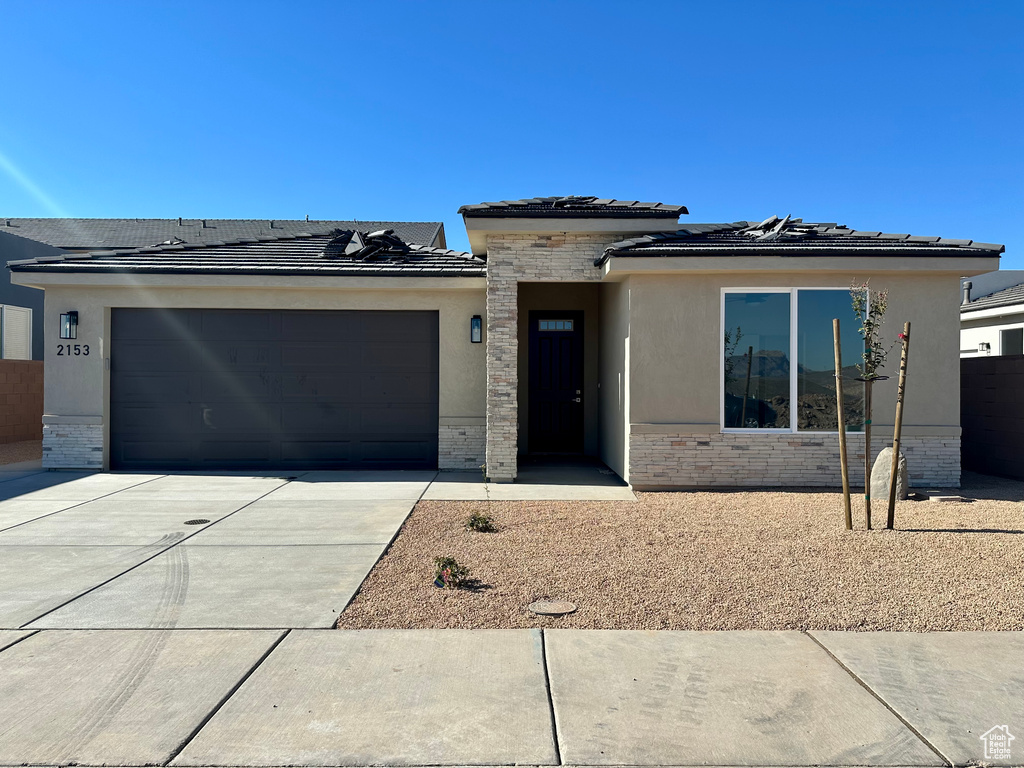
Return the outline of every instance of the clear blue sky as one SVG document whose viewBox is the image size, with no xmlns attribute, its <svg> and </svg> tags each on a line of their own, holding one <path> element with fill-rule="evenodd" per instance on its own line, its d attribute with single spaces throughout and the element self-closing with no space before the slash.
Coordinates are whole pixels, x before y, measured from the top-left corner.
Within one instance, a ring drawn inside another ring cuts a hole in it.
<svg viewBox="0 0 1024 768">
<path fill-rule="evenodd" d="M 451 245 L 466 247 L 459 204 L 539 195 L 582 194 L 686 204 L 692 213 L 682 221 L 729 221 L 789 214 L 866 229 L 966 238 L 1007 244 L 1003 268 L 1024 267 L 1024 1 L 982 2 L 476 2 L 241 3 L 65 2 L 0 0 L 0 216 L 344 218 L 444 221 Z"/>
</svg>

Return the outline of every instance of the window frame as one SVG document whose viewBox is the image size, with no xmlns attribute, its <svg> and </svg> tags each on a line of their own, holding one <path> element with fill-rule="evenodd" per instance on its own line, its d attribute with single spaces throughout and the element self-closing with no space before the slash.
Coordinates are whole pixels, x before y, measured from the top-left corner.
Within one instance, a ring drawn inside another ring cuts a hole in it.
<svg viewBox="0 0 1024 768">
<path fill-rule="evenodd" d="M 758 434 L 838 435 L 838 430 L 799 430 L 795 405 L 798 398 L 798 361 L 794 353 L 797 349 L 798 341 L 798 295 L 800 291 L 844 291 L 849 297 L 851 286 L 794 286 L 790 287 L 724 287 L 720 288 L 719 363 L 719 427 L 721 433 Z M 725 426 L 725 343 L 724 339 L 725 325 L 726 295 L 756 293 L 788 294 L 790 298 L 789 314 L 790 330 L 789 351 L 790 373 L 790 426 L 785 428 L 750 428 Z M 871 312 L 871 290 L 867 289 L 867 309 Z"/>
</svg>

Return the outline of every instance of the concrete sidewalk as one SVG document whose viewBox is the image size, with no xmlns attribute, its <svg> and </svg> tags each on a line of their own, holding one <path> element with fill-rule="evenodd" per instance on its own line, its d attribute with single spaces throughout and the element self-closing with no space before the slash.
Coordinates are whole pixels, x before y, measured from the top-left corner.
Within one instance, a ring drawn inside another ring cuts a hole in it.
<svg viewBox="0 0 1024 768">
<path fill-rule="evenodd" d="M 985 759 L 983 735 L 995 726 L 1007 726 L 1012 735 L 1024 734 L 1024 633 L 628 632 L 555 630 L 468 631 L 160 630 L 0 632 L 0 706 L 0 765 L 42 764 L 219 766 L 442 765 L 679 765 L 864 766 L 1021 765 L 1024 746 L 1012 742 L 1010 759 Z"/>
</svg>

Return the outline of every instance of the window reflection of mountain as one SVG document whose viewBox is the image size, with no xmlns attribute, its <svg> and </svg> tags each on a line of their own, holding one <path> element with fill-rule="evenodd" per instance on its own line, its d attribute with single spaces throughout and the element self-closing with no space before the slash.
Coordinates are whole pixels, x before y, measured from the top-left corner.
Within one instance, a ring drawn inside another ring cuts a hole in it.
<svg viewBox="0 0 1024 768">
<path fill-rule="evenodd" d="M 745 411 L 745 424 L 740 424 L 743 407 L 743 394 L 747 387 L 746 376 L 735 375 L 726 383 L 725 404 L 725 427 L 790 429 L 790 362 L 787 355 L 779 350 L 760 350 L 755 352 L 752 360 L 749 390 L 750 394 Z M 834 370 L 813 370 L 800 365 L 797 370 L 797 429 L 803 431 L 836 431 L 838 426 Z M 862 431 L 864 415 L 863 388 L 852 381 L 858 376 L 855 365 L 843 368 L 843 379 L 850 382 L 844 392 L 847 427 L 850 431 Z M 729 361 L 733 371 L 746 371 L 746 354 L 732 356 Z"/>
</svg>

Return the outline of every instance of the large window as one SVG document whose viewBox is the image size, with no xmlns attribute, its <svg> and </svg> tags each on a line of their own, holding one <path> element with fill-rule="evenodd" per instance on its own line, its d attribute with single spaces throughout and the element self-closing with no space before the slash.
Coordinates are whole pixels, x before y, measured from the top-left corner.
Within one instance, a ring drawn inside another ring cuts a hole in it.
<svg viewBox="0 0 1024 768">
<path fill-rule="evenodd" d="M 723 296 L 722 426 L 728 430 L 831 431 L 838 429 L 832 319 L 840 318 L 842 335 L 845 421 L 849 430 L 863 430 L 863 387 L 857 379 L 856 364 L 860 362 L 863 345 L 851 304 L 849 289 L 794 289 L 726 290 Z"/>
</svg>

